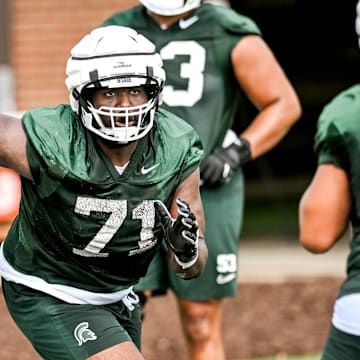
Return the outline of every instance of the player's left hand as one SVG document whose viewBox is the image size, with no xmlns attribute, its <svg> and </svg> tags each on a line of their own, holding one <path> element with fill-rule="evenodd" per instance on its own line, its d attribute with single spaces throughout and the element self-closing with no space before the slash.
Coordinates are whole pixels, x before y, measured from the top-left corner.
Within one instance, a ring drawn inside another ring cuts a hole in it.
<svg viewBox="0 0 360 360">
<path fill-rule="evenodd" d="M 229 181 L 236 170 L 251 159 L 250 146 L 247 140 L 241 139 L 240 144 L 234 143 L 226 147 L 221 146 L 215 149 L 212 154 L 211 154 L 202 161 L 200 165 L 200 169 L 201 179 L 206 187 L 214 188 L 223 184 Z"/>
<path fill-rule="evenodd" d="M 191 266 L 196 262 L 198 255 L 199 227 L 195 216 L 186 202 L 180 199 L 175 199 L 178 207 L 178 217 L 175 219 L 172 218 L 169 212 L 163 203 L 159 201 L 155 201 L 154 204 L 157 221 L 159 221 L 161 225 L 167 245 L 171 248 L 175 255 L 175 259 L 182 268 L 185 269 Z"/>
</svg>

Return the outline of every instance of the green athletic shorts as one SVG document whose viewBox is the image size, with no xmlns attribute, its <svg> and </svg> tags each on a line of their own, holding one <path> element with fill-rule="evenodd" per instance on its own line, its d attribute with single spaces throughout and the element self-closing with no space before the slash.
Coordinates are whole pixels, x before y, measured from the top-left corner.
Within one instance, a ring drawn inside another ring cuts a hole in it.
<svg viewBox="0 0 360 360">
<path fill-rule="evenodd" d="M 332 325 L 331 326 L 327 341 L 322 355 L 321 360 L 351 360 L 360 359 L 360 336 L 351 335 L 341 331 L 337 329 Z"/>
<path fill-rule="evenodd" d="M 110 347 L 126 341 L 133 341 L 140 350 L 141 330 L 140 308 L 138 304 L 132 312 L 121 301 L 114 304 L 100 306 L 90 305 L 76 305 L 66 303 L 46 294 L 15 283 L 2 280 L 4 297 L 10 313 L 15 322 L 32 344 L 41 357 L 46 360 L 82 360 Z"/>
<path fill-rule="evenodd" d="M 172 272 L 167 261 L 167 252 L 162 248 L 152 262 L 146 276 L 135 286 L 136 291 L 142 291 L 148 289 L 165 291 L 169 286 L 179 298 L 196 301 L 235 296 L 237 292 L 237 278 L 239 238 L 243 219 L 244 197 L 244 183 L 242 171 L 237 171 L 229 183 L 215 189 L 201 188 L 201 194 L 205 216 L 205 223 L 206 227 L 205 236 L 209 254 L 207 263 L 204 271 L 200 277 L 192 280 L 183 280 Z"/>
</svg>

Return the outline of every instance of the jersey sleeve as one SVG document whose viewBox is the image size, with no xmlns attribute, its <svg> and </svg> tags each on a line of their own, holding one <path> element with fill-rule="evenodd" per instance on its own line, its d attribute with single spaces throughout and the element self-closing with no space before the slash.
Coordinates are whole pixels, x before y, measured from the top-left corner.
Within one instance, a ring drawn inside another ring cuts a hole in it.
<svg viewBox="0 0 360 360">
<path fill-rule="evenodd" d="M 220 7 L 215 7 L 216 11 L 216 21 L 228 32 L 237 35 L 248 35 L 252 34 L 257 35 L 261 35 L 261 31 L 257 24 L 250 18 L 241 14 L 230 8 L 224 7 L 218 6 Z"/>
<path fill-rule="evenodd" d="M 181 182 L 193 172 L 198 167 L 203 155 L 203 151 L 201 143 L 199 138 L 196 132 L 191 128 L 189 131 L 187 138 L 189 142 L 189 149 L 186 154 L 184 158 L 183 167 L 181 172 L 180 181 Z"/>
<path fill-rule="evenodd" d="M 231 53 L 238 43 L 244 38 L 250 35 L 262 36 L 260 29 L 254 21 L 248 17 L 241 14 L 230 8 L 221 6 L 216 6 L 204 4 L 200 8 L 198 14 L 202 22 L 204 37 L 211 37 L 211 43 L 207 43 L 208 50 L 209 49 L 213 48 L 217 66 L 222 71 L 225 76 L 234 81 L 233 86 L 238 86 L 237 80 L 233 76 L 233 67 L 231 61 Z"/>
<path fill-rule="evenodd" d="M 77 127 L 71 110 L 67 105 L 62 105 L 55 108 L 40 108 L 32 110 L 24 114 L 22 121 L 23 127 L 27 135 L 27 155 L 33 177 L 36 184 L 41 184 L 45 177 L 59 180 L 63 179 L 66 175 L 76 163 L 77 156 L 84 151 L 78 148 L 83 146 L 78 133 L 79 127 Z"/>
<path fill-rule="evenodd" d="M 360 108 L 360 87 L 354 87 L 341 93 L 325 106 L 319 117 L 315 139 L 315 144 L 314 149 L 318 156 L 318 163 L 321 164 L 329 163 L 348 171 L 351 162 L 351 158 L 359 155 L 358 150 L 360 143 L 360 139 L 358 135 L 358 127 Z"/>
<path fill-rule="evenodd" d="M 197 168 L 203 156 L 203 147 L 197 132 L 186 122 L 182 119 L 171 113 L 163 109 L 158 111 L 158 116 L 157 120 L 159 125 L 159 133 L 164 163 L 179 164 L 170 168 L 177 169 L 178 177 L 178 185 Z"/>
</svg>

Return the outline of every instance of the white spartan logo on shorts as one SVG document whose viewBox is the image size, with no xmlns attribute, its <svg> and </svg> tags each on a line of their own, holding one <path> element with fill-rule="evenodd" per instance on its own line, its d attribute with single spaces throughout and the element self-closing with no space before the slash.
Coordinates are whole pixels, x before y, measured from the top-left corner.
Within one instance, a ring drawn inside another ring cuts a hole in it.
<svg viewBox="0 0 360 360">
<path fill-rule="evenodd" d="M 74 336 L 77 341 L 79 346 L 80 346 L 84 343 L 90 340 L 96 340 L 97 338 L 96 334 L 91 330 L 87 327 L 89 327 L 89 323 L 87 322 L 83 322 L 78 324 L 74 330 Z"/>
</svg>

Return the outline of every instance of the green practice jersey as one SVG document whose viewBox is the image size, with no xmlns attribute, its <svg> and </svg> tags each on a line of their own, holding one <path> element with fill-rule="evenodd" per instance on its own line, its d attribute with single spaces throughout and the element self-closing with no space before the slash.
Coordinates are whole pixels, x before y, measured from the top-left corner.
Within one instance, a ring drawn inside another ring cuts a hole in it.
<svg viewBox="0 0 360 360">
<path fill-rule="evenodd" d="M 226 7 L 207 5 L 203 5 L 191 13 L 187 18 L 182 19 L 165 29 L 160 28 L 154 20 L 148 16 L 144 7 L 139 6 L 117 14 L 105 21 L 103 25 L 118 25 L 132 27 L 152 41 L 163 59 L 166 72 L 166 80 L 163 94 L 164 102 L 162 106 L 189 122 L 198 132 L 204 147 L 205 154 L 209 154 L 214 148 L 222 144 L 227 129 L 232 127 L 239 102 L 239 86 L 234 75 L 230 56 L 233 48 L 243 36 L 251 34 L 261 35 L 259 29 L 252 20 Z"/>
<path fill-rule="evenodd" d="M 61 105 L 55 108 L 42 108 L 33 110 L 23 115 L 23 126 L 27 135 L 27 154 L 34 182 L 22 178 L 22 196 L 19 216 L 14 223 L 4 244 L 4 257 L 17 272 L 38 277 L 49 283 L 69 286 L 94 292 L 112 292 L 127 288 L 145 274 L 149 264 L 161 242 L 160 227 L 156 222 L 153 201 L 160 200 L 168 207 L 176 187 L 195 170 L 202 156 L 201 144 L 197 134 L 187 123 L 164 110 L 158 111 L 153 127 L 148 135 L 141 139 L 122 176 L 98 146 L 91 135 L 84 127 L 68 105 Z"/>
<path fill-rule="evenodd" d="M 360 183 L 360 85 L 355 85 L 341 93 L 330 102 L 324 109 L 319 118 L 317 132 L 315 139 L 315 149 L 318 155 L 318 160 L 319 164 L 329 163 L 341 168 L 347 173 L 351 190 L 353 202 L 350 217 L 353 237 L 350 245 L 351 251 L 347 265 L 348 278 L 342 288 L 341 294 L 353 292 L 360 292 Z"/>
</svg>

